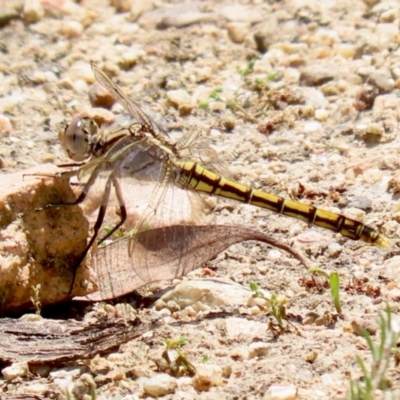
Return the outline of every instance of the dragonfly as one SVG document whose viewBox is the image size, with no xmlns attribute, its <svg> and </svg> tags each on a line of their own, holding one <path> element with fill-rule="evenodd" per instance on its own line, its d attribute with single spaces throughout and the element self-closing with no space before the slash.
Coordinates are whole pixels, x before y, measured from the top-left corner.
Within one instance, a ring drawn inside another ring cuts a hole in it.
<svg viewBox="0 0 400 400">
<path fill-rule="evenodd" d="M 163 127 L 141 109 L 135 101 L 127 97 L 124 93 L 93 61 L 91 67 L 97 82 L 107 89 L 116 101 L 120 103 L 133 120 L 119 128 L 98 125 L 91 118 L 77 117 L 59 134 L 61 145 L 72 160 L 79 163 L 69 165 L 77 167 L 58 175 L 69 178 L 75 176 L 83 185 L 81 192 L 73 203 L 49 204 L 44 208 L 65 205 L 74 205 L 83 202 L 98 180 L 104 181 L 97 218 L 93 228 L 93 233 L 74 270 L 70 293 L 74 287 L 76 270 L 84 259 L 97 238 L 104 220 L 112 188 L 114 190 L 118 204 L 119 222 L 98 242 L 103 242 L 118 230 L 127 220 L 130 204 L 141 212 L 129 234 L 128 251 L 130 258 L 135 251 L 135 235 L 149 228 L 172 225 L 173 215 L 180 214 L 183 223 L 192 224 L 199 224 L 204 211 L 204 195 L 212 195 L 245 203 L 298 219 L 310 224 L 336 232 L 349 239 L 358 240 L 381 247 L 389 247 L 392 243 L 383 234 L 359 221 L 310 205 L 252 188 L 225 176 L 214 161 L 217 154 L 205 141 L 200 129 L 194 129 L 179 140 L 174 142 Z M 146 280 L 151 273 L 143 259 L 143 266 L 135 266 L 135 272 Z M 183 232 L 180 246 L 181 250 L 185 248 L 185 236 Z M 196 216 L 191 222 L 184 222 L 188 215 Z"/>
</svg>

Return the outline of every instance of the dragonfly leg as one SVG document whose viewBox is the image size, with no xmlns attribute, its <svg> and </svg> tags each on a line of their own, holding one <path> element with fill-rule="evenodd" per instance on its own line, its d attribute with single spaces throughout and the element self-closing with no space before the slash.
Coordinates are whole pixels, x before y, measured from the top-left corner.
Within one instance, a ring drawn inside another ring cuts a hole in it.
<svg viewBox="0 0 400 400">
<path fill-rule="evenodd" d="M 100 244 L 106 240 L 108 238 L 122 226 L 125 221 L 127 217 L 127 213 L 125 203 L 122 196 L 120 184 L 116 178 L 112 178 L 112 181 L 115 191 L 119 205 L 120 215 L 120 221 L 112 228 L 110 232 L 107 233 L 104 237 L 100 239 L 98 243 Z"/>
<path fill-rule="evenodd" d="M 82 191 L 75 201 L 71 202 L 57 203 L 50 203 L 43 207 L 35 209 L 39 211 L 54 207 L 61 206 L 70 206 L 79 204 L 84 201 L 90 189 L 96 180 L 99 174 L 102 170 L 101 163 L 93 172 L 88 181 L 84 185 Z M 57 176 L 64 178 L 74 176 L 67 174 L 74 172 L 74 175 L 76 175 L 76 171 L 66 171 L 61 173 L 58 175 L 52 175 Z"/>
<path fill-rule="evenodd" d="M 71 294 L 75 282 L 76 274 L 78 268 L 85 258 L 96 239 L 99 231 L 103 223 L 110 195 L 112 178 L 110 176 L 106 183 L 97 218 L 95 223 L 93 227 L 93 234 L 90 239 L 85 249 L 81 255 L 78 261 L 74 266 L 73 271 L 73 276 L 72 280 L 68 294 Z"/>
</svg>

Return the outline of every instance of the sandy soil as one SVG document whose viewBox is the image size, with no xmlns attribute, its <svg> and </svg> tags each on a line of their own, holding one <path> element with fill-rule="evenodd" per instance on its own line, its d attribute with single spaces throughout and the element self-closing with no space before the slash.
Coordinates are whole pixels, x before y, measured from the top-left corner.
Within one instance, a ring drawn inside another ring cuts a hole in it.
<svg viewBox="0 0 400 400">
<path fill-rule="evenodd" d="M 202 128 L 236 179 L 248 185 L 361 219 L 396 242 L 399 232 L 398 194 L 400 190 L 399 161 L 400 78 L 399 15 L 397 1 L 295 1 L 236 1 L 168 2 L 114 1 L 120 12 L 107 1 L 83 0 L 79 3 L 57 0 L 31 1 L 22 12 L 23 2 L 1 1 L 0 58 L 0 162 L 3 174 L 48 162 L 68 162 L 56 135 L 75 114 L 85 111 L 101 119 L 110 117 L 94 107 L 97 94 L 89 62 L 94 60 L 131 96 L 177 136 L 193 125 Z M 81 384 L 91 379 L 98 399 L 152 397 L 146 378 L 164 379 L 159 360 L 167 339 L 187 338 L 182 348 L 190 361 L 207 376 L 220 376 L 208 390 L 188 377 L 173 378 L 167 399 L 239 399 L 272 398 L 268 391 L 274 385 L 288 387 L 287 399 L 344 399 L 350 377 L 360 377 L 355 355 L 370 359 L 364 339 L 356 334 L 355 325 L 367 327 L 375 334 L 378 314 L 388 301 L 395 314 L 399 312 L 400 285 L 396 245 L 387 250 L 348 240 L 323 229 L 308 227 L 302 222 L 248 206 L 220 201 L 215 212 L 220 222 L 240 223 L 259 228 L 301 251 L 315 267 L 340 273 L 342 314 L 337 316 L 327 289 L 318 291 L 304 267 L 287 255 L 252 242 L 234 246 L 208 265 L 218 277 L 228 278 L 248 288 L 251 281 L 256 281 L 260 287 L 287 298 L 287 313 L 291 322 L 285 333 L 275 336 L 266 313 L 246 305 L 233 307 L 224 316 L 206 317 L 194 305 L 187 311 L 173 302 L 138 312 L 145 321 L 155 315 L 162 321 L 142 338 L 126 344 L 109 357 L 47 369 L 44 377 L 32 375 L 9 382 L 0 379 L 1 398 L 9 398 L 16 393 L 31 393 L 41 398 L 65 398 L 64 384 L 68 381 L 76 398 L 88 398 L 90 384 Z M 392 398 L 400 398 L 399 370 L 393 367 L 390 372 Z M 117 104 L 112 110 L 116 115 L 125 113 Z M 191 274 L 199 277 L 203 270 Z"/>
</svg>

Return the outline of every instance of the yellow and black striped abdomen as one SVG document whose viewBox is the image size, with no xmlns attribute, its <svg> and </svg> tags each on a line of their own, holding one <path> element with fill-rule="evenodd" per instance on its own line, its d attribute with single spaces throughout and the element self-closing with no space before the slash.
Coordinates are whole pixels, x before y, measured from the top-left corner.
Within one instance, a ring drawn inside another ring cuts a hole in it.
<svg viewBox="0 0 400 400">
<path fill-rule="evenodd" d="M 388 239 L 373 229 L 365 225 L 361 222 L 350 219 L 338 214 L 316 208 L 316 207 L 298 202 L 265 192 L 253 189 L 247 186 L 227 179 L 213 172 L 206 169 L 199 164 L 190 161 L 188 162 L 177 162 L 179 168 L 181 172 L 179 182 L 182 186 L 191 188 L 197 191 L 231 199 L 268 209 L 281 214 L 299 219 L 311 224 L 340 233 L 345 237 L 355 240 L 361 240 L 382 247 L 388 247 L 392 244 Z"/>
</svg>

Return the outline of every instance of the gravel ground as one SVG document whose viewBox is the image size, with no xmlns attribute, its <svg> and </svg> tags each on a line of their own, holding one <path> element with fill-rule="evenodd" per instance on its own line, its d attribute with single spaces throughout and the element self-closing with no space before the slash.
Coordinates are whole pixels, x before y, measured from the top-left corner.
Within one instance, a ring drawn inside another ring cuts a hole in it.
<svg viewBox="0 0 400 400">
<path fill-rule="evenodd" d="M 98 106 L 111 105 L 94 81 L 89 62 L 94 61 L 151 115 L 176 135 L 195 125 L 201 128 L 237 180 L 261 189 L 364 220 L 397 243 L 400 213 L 397 201 L 400 190 L 399 160 L 400 80 L 400 13 L 397 1 L 241 1 L 174 2 L 122 0 L 73 2 L 58 0 L 0 1 L 0 161 L 3 174 L 48 162 L 69 162 L 58 143 L 57 134 L 74 115 L 84 112 L 100 121 L 109 121 L 113 115 Z M 85 399 L 93 386 L 98 399 L 158 397 L 169 399 L 344 399 L 350 377 L 357 378 L 361 375 L 355 356 L 359 355 L 370 363 L 370 355 L 357 327 L 365 327 L 377 338 L 377 315 L 389 303 L 395 313 L 399 313 L 400 286 L 396 246 L 389 250 L 349 241 L 333 233 L 253 207 L 221 201 L 216 211 L 219 221 L 257 227 L 301 251 L 315 267 L 340 273 L 342 314 L 337 316 L 327 289 L 318 291 L 312 278 L 299 263 L 288 256 L 255 243 L 234 245 L 209 266 L 216 277 L 225 277 L 248 288 L 249 282 L 256 281 L 260 287 L 287 299 L 286 310 L 291 322 L 284 333 L 276 335 L 262 305 L 219 303 L 219 310 L 231 304 L 231 311 L 222 316 L 201 318 L 205 310 L 195 304 L 186 309 L 175 300 L 160 302 L 155 310 L 142 309 L 138 315 L 147 320 L 156 314 L 161 322 L 143 337 L 127 344 L 111 355 L 67 366 L 46 368 L 47 373 L 19 377 L 12 381 L 0 380 L 1 398 L 11 398 L 12 394 L 30 393 L 38 398 L 66 398 L 65 387 L 79 399 Z M 176 377 L 160 362 L 166 339 L 176 340 L 182 336 L 187 337 L 182 349 L 197 371 L 195 377 Z M 388 373 L 392 398 L 400 398 L 399 370 L 393 365 Z M 117 116 L 125 111 L 117 104 L 111 109 Z M 275 386 L 285 387 L 286 392 L 279 398 Z M 205 273 L 203 269 L 192 274 L 197 277 Z"/>
</svg>

